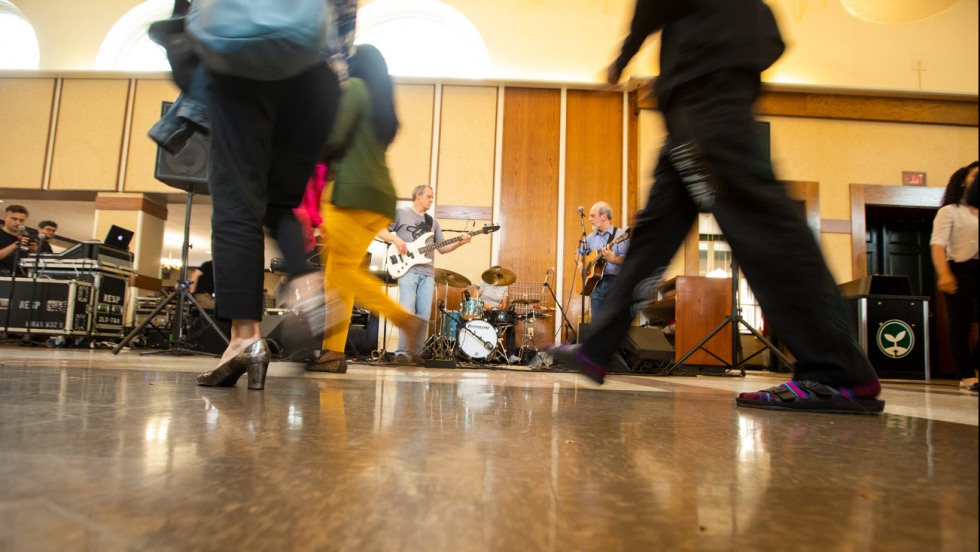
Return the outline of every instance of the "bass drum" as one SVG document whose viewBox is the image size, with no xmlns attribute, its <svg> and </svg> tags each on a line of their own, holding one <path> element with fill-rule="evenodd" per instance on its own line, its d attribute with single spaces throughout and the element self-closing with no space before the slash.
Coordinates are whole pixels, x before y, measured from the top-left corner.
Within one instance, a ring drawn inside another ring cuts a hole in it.
<svg viewBox="0 0 980 552">
<path fill-rule="evenodd" d="M 457 347 L 461 354 L 471 359 L 478 360 L 484 359 L 488 357 L 496 347 L 498 343 L 498 336 L 496 328 L 487 322 L 482 320 L 474 320 L 466 323 L 460 331 L 458 336 Z"/>
</svg>

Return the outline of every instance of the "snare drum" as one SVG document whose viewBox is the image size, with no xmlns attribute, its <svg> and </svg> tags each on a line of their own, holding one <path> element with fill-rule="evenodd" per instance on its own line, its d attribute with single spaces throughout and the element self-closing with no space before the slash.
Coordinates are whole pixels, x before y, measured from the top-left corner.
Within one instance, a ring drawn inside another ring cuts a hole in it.
<svg viewBox="0 0 980 552">
<path fill-rule="evenodd" d="M 496 347 L 498 340 L 498 334 L 496 329 L 492 325 L 485 321 L 481 320 L 473 320 L 466 323 L 460 331 L 458 341 L 458 350 L 464 355 L 469 358 L 478 360 L 487 358 Z"/>
<path fill-rule="evenodd" d="M 514 311 L 506 310 L 490 310 L 484 312 L 483 319 L 496 327 L 502 327 L 511 326 L 515 324 L 517 320 L 517 316 Z"/>
<path fill-rule="evenodd" d="M 455 341 L 460 328 L 465 321 L 460 316 L 460 311 L 444 311 L 441 326 L 440 335 L 449 339 Z"/>
<path fill-rule="evenodd" d="M 481 318 L 483 314 L 483 305 L 481 300 L 477 299 L 467 299 L 462 301 L 461 311 L 460 312 L 463 319 L 468 321 L 473 320 L 477 320 Z"/>
</svg>

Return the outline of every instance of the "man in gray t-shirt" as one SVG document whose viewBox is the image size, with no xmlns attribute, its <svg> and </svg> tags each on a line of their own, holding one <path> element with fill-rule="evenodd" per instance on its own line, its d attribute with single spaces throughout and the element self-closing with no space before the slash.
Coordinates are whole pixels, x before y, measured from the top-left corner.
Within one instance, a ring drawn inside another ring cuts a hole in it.
<svg viewBox="0 0 980 552">
<path fill-rule="evenodd" d="M 412 192 L 413 202 L 411 206 L 398 209 L 393 221 L 386 230 L 382 230 L 378 235 L 385 242 L 396 245 L 400 253 L 404 254 L 407 250 L 407 246 L 431 230 L 435 234 L 426 241 L 427 245 L 445 240 L 436 218 L 426 215 L 434 200 L 433 189 L 424 183 L 415 187 Z M 431 315 L 432 303 L 434 291 L 434 266 L 432 262 L 415 265 L 399 279 L 399 295 L 401 305 L 411 313 L 428 321 Z M 409 344 L 405 332 L 401 332 L 396 357 L 399 362 L 405 363 L 420 351 L 426 336 L 422 336 L 422 342 Z M 464 234 L 459 242 L 439 248 L 440 253 L 448 253 L 471 241 L 472 237 L 468 234 Z M 434 251 L 425 254 L 430 260 L 434 260 Z"/>
</svg>

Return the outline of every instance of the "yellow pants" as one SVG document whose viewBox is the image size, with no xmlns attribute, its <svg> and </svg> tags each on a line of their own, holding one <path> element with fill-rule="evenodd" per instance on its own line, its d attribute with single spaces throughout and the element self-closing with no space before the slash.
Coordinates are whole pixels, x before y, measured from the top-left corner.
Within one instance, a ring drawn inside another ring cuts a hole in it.
<svg viewBox="0 0 980 552">
<path fill-rule="evenodd" d="M 325 290 L 329 293 L 339 294 L 339 308 L 343 308 L 348 315 L 352 310 L 355 296 L 369 311 L 385 316 L 400 328 L 412 315 L 381 291 L 383 285 L 379 279 L 360 266 L 370 244 L 379 231 L 387 227 L 391 219 L 370 211 L 337 207 L 324 202 L 321 209 L 324 221 L 321 230 L 324 238 L 326 259 L 325 274 Z M 349 324 L 341 324 L 325 332 L 322 349 L 337 352 L 344 352 L 349 328 Z"/>
</svg>

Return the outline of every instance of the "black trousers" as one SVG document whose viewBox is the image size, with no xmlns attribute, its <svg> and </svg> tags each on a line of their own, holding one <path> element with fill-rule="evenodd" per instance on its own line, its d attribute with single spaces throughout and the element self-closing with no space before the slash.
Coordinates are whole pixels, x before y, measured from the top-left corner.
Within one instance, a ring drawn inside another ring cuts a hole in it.
<svg viewBox="0 0 980 552">
<path fill-rule="evenodd" d="M 287 272 L 292 276 L 308 271 L 302 230 L 292 211 L 301 201 L 318 156 L 333 126 L 340 94 L 338 79 L 324 62 L 299 76 L 280 81 L 259 81 L 208 72 L 208 104 L 212 117 L 210 191 L 212 198 L 212 244 L 217 315 L 227 319 L 261 320 L 264 312 L 263 272 L 264 258 L 264 225 L 277 241 L 285 257 Z"/>
<path fill-rule="evenodd" d="M 957 377 L 963 379 L 976 377 L 975 372 L 978 368 L 978 357 L 976 349 L 971 354 L 970 347 L 970 337 L 971 327 L 977 318 L 977 281 L 979 261 L 973 260 L 961 263 L 950 262 L 950 268 L 957 281 L 958 287 L 957 294 L 945 294 L 949 326 L 949 345 L 955 366 Z"/>
<path fill-rule="evenodd" d="M 679 145 L 693 141 L 699 145 L 716 184 L 710 209 L 725 235 L 770 325 L 797 358 L 796 378 L 841 385 L 868 382 L 876 377 L 869 361 L 850 333 L 842 300 L 813 235 L 776 179 L 757 139 L 752 107 L 759 90 L 759 76 L 751 72 L 725 71 L 708 76 L 674 90 L 669 102 L 663 106 L 669 135 L 655 171 L 655 182 L 645 207 L 638 215 L 625 262 L 591 332 L 593 336 L 584 345 L 585 355 L 598 362 L 608 363 L 623 341 L 636 311 L 646 298 L 652 280 L 660 277 L 697 218 L 698 208 L 668 156 Z"/>
</svg>

